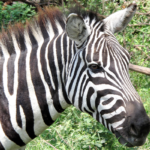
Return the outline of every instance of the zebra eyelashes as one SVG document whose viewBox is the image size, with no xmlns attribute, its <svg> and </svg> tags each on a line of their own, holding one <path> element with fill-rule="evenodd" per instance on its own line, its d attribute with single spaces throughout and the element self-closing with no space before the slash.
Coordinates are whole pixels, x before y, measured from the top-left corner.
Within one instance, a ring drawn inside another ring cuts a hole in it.
<svg viewBox="0 0 150 150">
<path fill-rule="evenodd" d="M 95 73 L 104 72 L 104 70 L 100 65 L 96 64 L 93 64 L 89 65 L 90 70 Z"/>
</svg>

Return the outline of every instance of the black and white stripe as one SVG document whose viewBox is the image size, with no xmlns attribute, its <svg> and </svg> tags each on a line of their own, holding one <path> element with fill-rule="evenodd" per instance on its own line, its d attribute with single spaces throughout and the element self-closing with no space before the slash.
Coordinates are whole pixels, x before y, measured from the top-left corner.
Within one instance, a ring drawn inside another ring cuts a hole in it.
<svg viewBox="0 0 150 150">
<path fill-rule="evenodd" d="M 0 46 L 2 54 L 0 62 L 0 146 L 0 150 L 16 150 L 20 148 L 23 150 L 26 144 L 45 130 L 49 126 L 53 123 L 63 110 L 67 108 L 71 103 L 80 110 L 88 113 L 113 132 L 123 129 L 127 114 L 127 107 L 130 102 L 139 105 L 143 108 L 140 99 L 131 82 L 128 74 L 129 54 L 118 42 L 107 25 L 108 20 L 100 20 L 93 14 L 88 12 L 88 13 L 79 17 L 77 14 L 72 14 L 68 16 L 66 28 L 66 19 L 64 16 L 58 9 L 54 8 L 41 13 L 38 19 L 34 20 L 25 28 L 17 26 L 11 29 L 7 34 L 3 33 L 0 40 Z M 71 28 L 69 22 L 75 17 L 74 25 L 78 31 L 70 31 Z M 92 68 L 93 65 L 100 67 L 97 69 Z M 81 33 L 74 36 L 80 29 Z M 78 30 L 78 24 L 81 28 Z"/>
</svg>

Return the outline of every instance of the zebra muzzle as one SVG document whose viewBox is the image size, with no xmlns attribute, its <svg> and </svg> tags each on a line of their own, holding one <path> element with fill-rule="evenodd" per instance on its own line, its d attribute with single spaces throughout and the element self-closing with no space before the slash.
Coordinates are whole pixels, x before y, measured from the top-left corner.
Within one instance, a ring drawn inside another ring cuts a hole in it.
<svg viewBox="0 0 150 150">
<path fill-rule="evenodd" d="M 120 143 L 120 144 L 124 145 L 128 147 L 140 146 L 144 144 L 146 140 L 147 135 L 148 135 L 149 128 L 148 124 L 150 123 L 146 124 L 143 126 L 137 126 L 133 124 L 130 125 L 129 128 L 127 128 L 123 130 L 119 130 L 114 132 L 114 133 L 116 136 L 116 137 Z"/>
</svg>

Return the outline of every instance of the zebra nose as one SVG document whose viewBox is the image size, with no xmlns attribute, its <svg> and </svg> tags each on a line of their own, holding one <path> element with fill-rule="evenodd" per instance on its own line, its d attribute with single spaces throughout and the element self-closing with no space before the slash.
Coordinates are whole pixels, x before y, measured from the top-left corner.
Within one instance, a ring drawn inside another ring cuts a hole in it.
<svg viewBox="0 0 150 150">
<path fill-rule="evenodd" d="M 142 126 L 138 126 L 134 124 L 131 124 L 130 129 L 130 136 L 131 134 L 130 140 L 129 140 L 132 145 L 139 146 L 143 145 L 145 142 L 146 138 L 148 134 L 149 129 L 147 125 Z"/>
<path fill-rule="evenodd" d="M 144 123 L 141 125 L 137 125 L 133 123 L 130 125 L 130 127 L 129 131 L 131 136 L 135 137 L 140 138 L 146 137 L 150 130 L 150 126 L 149 123 Z"/>
</svg>

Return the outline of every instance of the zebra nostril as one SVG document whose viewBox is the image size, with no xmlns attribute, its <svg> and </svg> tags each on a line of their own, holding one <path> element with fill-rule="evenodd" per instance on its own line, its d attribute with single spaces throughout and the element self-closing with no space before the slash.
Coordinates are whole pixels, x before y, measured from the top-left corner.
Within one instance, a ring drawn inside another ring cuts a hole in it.
<svg viewBox="0 0 150 150">
<path fill-rule="evenodd" d="M 131 124 L 130 131 L 131 134 L 135 136 L 139 135 L 138 134 L 138 130 L 134 124 Z M 136 140 L 136 139 L 135 138 L 135 140 Z"/>
<path fill-rule="evenodd" d="M 134 142 L 137 142 L 138 140 L 139 139 L 134 139 Z"/>
</svg>

